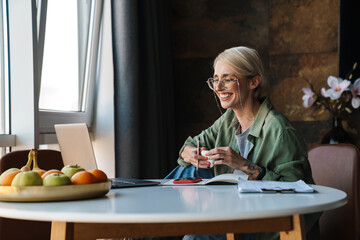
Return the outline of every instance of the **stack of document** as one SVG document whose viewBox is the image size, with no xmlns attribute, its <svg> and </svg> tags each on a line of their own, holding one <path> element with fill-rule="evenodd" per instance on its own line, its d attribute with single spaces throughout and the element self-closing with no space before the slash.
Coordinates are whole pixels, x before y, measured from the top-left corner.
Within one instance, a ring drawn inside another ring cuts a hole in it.
<svg viewBox="0 0 360 240">
<path fill-rule="evenodd" d="M 239 179 L 238 184 L 238 189 L 240 193 L 267 192 L 288 192 L 309 193 L 314 192 L 314 189 L 305 183 L 304 181 L 300 180 L 296 182 L 291 182 L 269 181 L 249 181 L 247 180 Z"/>
</svg>

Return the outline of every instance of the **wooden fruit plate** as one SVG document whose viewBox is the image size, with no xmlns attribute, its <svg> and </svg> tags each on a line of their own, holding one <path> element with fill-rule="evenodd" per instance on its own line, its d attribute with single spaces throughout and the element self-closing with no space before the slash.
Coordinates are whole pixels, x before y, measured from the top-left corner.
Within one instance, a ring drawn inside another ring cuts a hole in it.
<svg viewBox="0 0 360 240">
<path fill-rule="evenodd" d="M 106 182 L 96 183 L 92 184 L 76 185 L 52 186 L 26 186 L 22 187 L 6 186 L 0 186 L 0 201 L 19 202 L 56 201 L 74 200 L 92 198 L 99 197 L 103 196 L 108 193 L 111 187 L 111 180 Z"/>
</svg>

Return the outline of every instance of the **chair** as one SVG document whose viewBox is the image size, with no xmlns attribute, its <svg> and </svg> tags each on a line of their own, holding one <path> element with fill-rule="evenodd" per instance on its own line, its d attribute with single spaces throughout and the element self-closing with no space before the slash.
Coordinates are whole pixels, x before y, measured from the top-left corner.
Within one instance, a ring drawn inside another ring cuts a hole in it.
<svg viewBox="0 0 360 240">
<path fill-rule="evenodd" d="M 0 240 L 4 239 L 5 240 L 9 239 L 16 240 L 29 239 L 46 240 L 50 240 L 51 227 L 51 223 L 49 222 L 33 221 L 19 220 L 4 218 L 0 218 Z M 40 149 L 42 150 L 38 150 L 38 163 L 39 167 L 45 170 L 56 169 L 60 169 L 64 166 L 61 155 L 60 151 L 50 150 L 44 150 Z M 20 168 L 26 164 L 28 157 L 29 150 L 24 150 L 18 151 L 11 152 L 3 156 L 0 160 L 0 173 L 1 173 L 10 168 Z"/>
<path fill-rule="evenodd" d="M 360 235 L 359 232 L 359 167 L 360 155 L 359 150 L 356 146 L 349 144 L 322 144 L 314 147 L 308 151 L 308 157 L 311 165 L 313 178 L 316 184 L 335 188 L 343 191 L 347 193 L 348 202 L 345 206 L 333 210 L 325 211 L 320 218 L 320 231 L 321 239 L 328 239 L 326 240 L 336 239 L 359 240 Z"/>
</svg>

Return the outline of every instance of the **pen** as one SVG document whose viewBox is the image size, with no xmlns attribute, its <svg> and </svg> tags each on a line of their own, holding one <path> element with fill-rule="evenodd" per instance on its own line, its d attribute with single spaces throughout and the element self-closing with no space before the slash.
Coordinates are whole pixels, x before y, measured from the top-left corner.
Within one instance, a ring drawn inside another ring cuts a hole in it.
<svg viewBox="0 0 360 240">
<path fill-rule="evenodd" d="M 200 137 L 198 137 L 197 140 L 197 155 L 201 154 L 200 153 Z M 198 171 L 199 165 L 199 159 L 197 162 L 196 170 Z"/>
</svg>

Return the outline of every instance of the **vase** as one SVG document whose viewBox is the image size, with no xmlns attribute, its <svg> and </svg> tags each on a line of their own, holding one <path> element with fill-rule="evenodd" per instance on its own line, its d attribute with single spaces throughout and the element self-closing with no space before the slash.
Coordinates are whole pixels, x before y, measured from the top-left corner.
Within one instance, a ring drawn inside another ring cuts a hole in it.
<svg viewBox="0 0 360 240">
<path fill-rule="evenodd" d="M 326 133 L 322 139 L 322 144 L 331 144 L 346 143 L 355 144 L 355 142 L 351 136 L 343 129 L 342 123 L 342 119 L 338 117 L 333 117 L 333 121 L 332 128 L 328 133 Z"/>
</svg>

